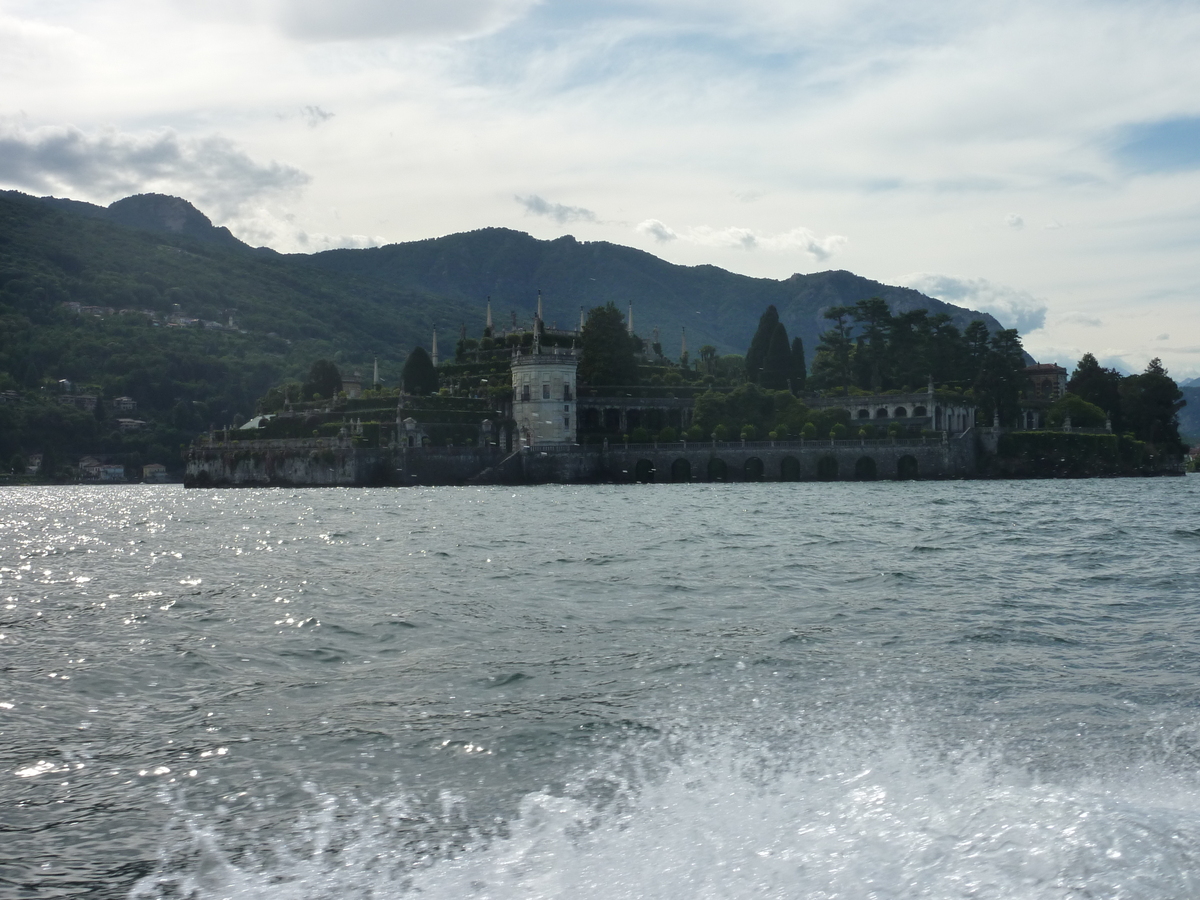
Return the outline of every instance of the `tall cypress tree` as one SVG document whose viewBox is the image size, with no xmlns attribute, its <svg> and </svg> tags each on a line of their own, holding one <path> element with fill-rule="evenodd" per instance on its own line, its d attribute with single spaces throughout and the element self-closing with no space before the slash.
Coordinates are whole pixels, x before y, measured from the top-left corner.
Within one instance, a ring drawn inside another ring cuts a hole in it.
<svg viewBox="0 0 1200 900">
<path fill-rule="evenodd" d="M 781 323 L 777 323 L 771 335 L 761 372 L 761 385 L 770 390 L 787 390 L 792 367 L 791 351 L 785 326 Z"/>
<path fill-rule="evenodd" d="M 428 354 L 423 347 L 417 346 L 409 355 L 402 370 L 402 379 L 404 390 L 409 393 L 422 396 L 438 391 L 438 380 L 436 371 Z"/>
<path fill-rule="evenodd" d="M 793 393 L 799 395 L 805 391 L 807 376 L 807 370 L 804 347 L 801 337 L 797 336 L 793 339 L 791 347 L 791 382 L 790 386 Z"/>
<path fill-rule="evenodd" d="M 747 378 L 752 382 L 761 383 L 761 374 L 775 328 L 779 323 L 778 311 L 774 305 L 770 305 L 760 318 L 759 324 L 746 355 L 745 365 Z"/>
</svg>

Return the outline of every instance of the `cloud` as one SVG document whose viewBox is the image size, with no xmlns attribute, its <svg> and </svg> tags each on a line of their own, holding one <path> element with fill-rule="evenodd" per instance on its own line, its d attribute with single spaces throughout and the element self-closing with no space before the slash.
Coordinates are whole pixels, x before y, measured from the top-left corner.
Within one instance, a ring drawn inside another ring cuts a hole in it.
<svg viewBox="0 0 1200 900">
<path fill-rule="evenodd" d="M 915 273 L 901 278 L 900 283 L 937 299 L 993 314 L 1005 327 L 1015 328 L 1023 334 L 1043 328 L 1046 322 L 1047 304 L 1026 291 L 994 283 L 982 278 L 964 279 L 933 273 Z"/>
<path fill-rule="evenodd" d="M 1024 221 L 1023 217 L 1014 213 L 1008 215 L 1005 220 L 1007 225 L 1016 229 L 1020 229 L 1024 227 Z"/>
<path fill-rule="evenodd" d="M 359 40 L 402 36 L 458 37 L 481 34 L 496 30 L 518 18 L 535 5 L 536 0 L 377 0 L 340 0 L 334 4 L 327 0 L 278 0 L 276 7 L 278 20 L 289 35 L 307 41 Z"/>
<path fill-rule="evenodd" d="M 1058 325 L 1076 325 L 1090 327 L 1100 327 L 1104 324 L 1101 319 L 1077 312 L 1071 312 L 1053 317 L 1053 324 Z"/>
<path fill-rule="evenodd" d="M 659 242 L 667 242 L 676 240 L 679 236 L 671 229 L 662 222 L 656 219 L 647 219 L 636 226 L 635 230 L 641 233 L 652 237 Z"/>
<path fill-rule="evenodd" d="M 596 221 L 596 214 L 591 210 L 581 207 L 572 207 L 557 203 L 552 203 L 537 195 L 522 197 L 518 195 L 514 199 L 526 208 L 528 214 L 550 217 L 561 225 L 571 221 Z"/>
<path fill-rule="evenodd" d="M 72 126 L 43 127 L 30 130 L 0 125 L 0 181 L 21 189 L 108 201 L 135 193 L 155 191 L 176 194 L 195 201 L 219 222 L 235 214 L 246 202 L 265 194 L 299 188 L 309 182 L 309 175 L 294 167 L 274 162 L 258 163 L 231 141 L 219 136 L 184 138 L 169 129 L 135 135 L 109 128 L 90 134 Z"/>
<path fill-rule="evenodd" d="M 309 128 L 315 128 L 327 121 L 335 116 L 335 114 L 324 110 L 320 106 L 309 105 L 302 108 L 301 114 Z"/>
<path fill-rule="evenodd" d="M 737 249 L 749 251 L 760 249 L 778 252 L 803 251 L 819 261 L 827 259 L 848 242 L 846 236 L 832 235 L 820 238 L 807 228 L 799 227 L 777 234 L 760 234 L 749 228 L 734 226 L 715 228 L 708 226 L 694 226 L 681 235 L 657 219 L 649 219 L 637 225 L 635 230 L 663 242 L 679 239 L 698 246 L 725 249 Z"/>
</svg>

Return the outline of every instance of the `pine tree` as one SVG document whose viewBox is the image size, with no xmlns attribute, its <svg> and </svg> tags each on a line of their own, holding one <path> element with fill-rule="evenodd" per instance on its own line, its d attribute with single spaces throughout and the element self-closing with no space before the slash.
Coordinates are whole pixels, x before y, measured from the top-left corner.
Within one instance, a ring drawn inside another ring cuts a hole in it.
<svg viewBox="0 0 1200 900">
<path fill-rule="evenodd" d="M 593 308 L 588 314 L 581 337 L 582 353 L 579 369 L 579 379 L 590 385 L 617 386 L 635 384 L 637 379 L 637 368 L 634 338 L 628 334 L 624 317 L 613 303 L 609 302 L 604 306 Z"/>
</svg>

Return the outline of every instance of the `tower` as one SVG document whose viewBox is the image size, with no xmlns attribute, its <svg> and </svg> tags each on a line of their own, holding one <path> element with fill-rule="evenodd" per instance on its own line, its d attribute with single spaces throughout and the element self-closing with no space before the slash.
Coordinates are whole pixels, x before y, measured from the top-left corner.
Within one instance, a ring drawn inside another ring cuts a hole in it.
<svg viewBox="0 0 1200 900">
<path fill-rule="evenodd" d="M 633 328 L 633 324 L 632 303 L 630 302 L 628 306 L 627 329 L 628 335 L 632 336 L 634 332 Z"/>
<path fill-rule="evenodd" d="M 490 296 L 488 296 L 487 301 L 486 324 L 486 333 L 489 337 L 492 335 L 493 323 Z"/>
<path fill-rule="evenodd" d="M 438 366 L 438 358 L 437 337 L 436 328 L 434 328 L 432 338 L 432 363 L 435 368 Z"/>
<path fill-rule="evenodd" d="M 537 316 L 536 314 L 537 323 L 540 324 L 543 320 L 543 299 L 541 289 L 538 290 L 537 307 Z"/>
<path fill-rule="evenodd" d="M 376 356 L 374 362 L 373 383 L 373 387 L 377 389 L 380 384 L 379 374 L 378 367 L 378 361 Z"/>
<path fill-rule="evenodd" d="M 585 320 L 585 313 L 584 308 L 583 306 L 580 307 L 579 330 L 581 334 L 584 330 Z"/>
<path fill-rule="evenodd" d="M 687 354 L 686 330 L 686 326 L 682 327 L 681 350 L 681 361 Z"/>
</svg>

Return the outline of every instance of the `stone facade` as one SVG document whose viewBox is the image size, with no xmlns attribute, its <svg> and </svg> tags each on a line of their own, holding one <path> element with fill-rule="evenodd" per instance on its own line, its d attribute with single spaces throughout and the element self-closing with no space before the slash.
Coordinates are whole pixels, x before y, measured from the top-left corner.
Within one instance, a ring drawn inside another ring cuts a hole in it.
<svg viewBox="0 0 1200 900">
<path fill-rule="evenodd" d="M 552 445 L 570 445 L 576 443 L 577 420 L 576 411 L 577 371 L 579 356 L 576 350 L 561 348 L 541 348 L 535 343 L 531 353 L 514 356 L 512 362 L 513 414 L 521 446 Z"/>
</svg>

